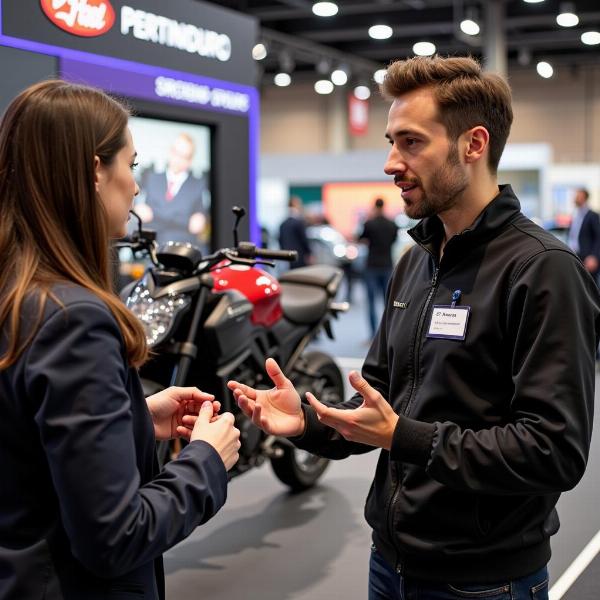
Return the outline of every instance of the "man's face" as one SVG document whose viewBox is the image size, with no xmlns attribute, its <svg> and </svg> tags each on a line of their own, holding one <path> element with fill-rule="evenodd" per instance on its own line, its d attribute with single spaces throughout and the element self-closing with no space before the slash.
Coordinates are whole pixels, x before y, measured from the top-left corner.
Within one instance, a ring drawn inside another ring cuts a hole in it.
<svg viewBox="0 0 600 600">
<path fill-rule="evenodd" d="M 395 185 L 401 189 L 407 215 L 417 220 L 441 213 L 455 206 L 461 195 L 470 183 L 469 175 L 459 156 L 457 143 L 449 141 L 445 127 L 437 118 L 437 106 L 431 90 L 421 89 L 405 94 L 394 101 L 389 112 L 386 136 L 392 145 L 384 169 L 385 173 L 393 176 Z"/>
<path fill-rule="evenodd" d="M 574 202 L 577 207 L 581 207 L 585 204 L 587 199 L 585 193 L 581 191 L 577 191 L 574 198 Z"/>
<path fill-rule="evenodd" d="M 193 145 L 186 137 L 180 136 L 174 142 L 170 150 L 168 167 L 170 171 L 176 174 L 182 173 L 190 169 L 194 154 L 194 149 Z"/>
</svg>

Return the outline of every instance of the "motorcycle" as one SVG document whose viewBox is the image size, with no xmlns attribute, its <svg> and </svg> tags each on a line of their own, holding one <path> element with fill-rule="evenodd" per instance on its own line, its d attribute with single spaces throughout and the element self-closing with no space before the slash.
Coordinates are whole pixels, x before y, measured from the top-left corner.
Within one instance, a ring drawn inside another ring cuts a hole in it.
<svg viewBox="0 0 600 600">
<path fill-rule="evenodd" d="M 117 248 L 130 248 L 134 255 L 141 252 L 149 258 L 152 264 L 140 279 L 129 284 L 121 291 L 121 297 L 143 325 L 152 356 L 140 371 L 145 394 L 150 395 L 169 386 L 195 386 L 214 395 L 221 402 L 222 410 L 232 412 L 241 435 L 240 459 L 229 475 L 236 476 L 260 465 L 268 459 L 276 476 L 294 492 L 313 486 L 327 468 L 329 460 L 299 450 L 285 438 L 266 434 L 240 411 L 225 383 L 232 378 L 255 388 L 269 388 L 273 386 L 265 370 L 266 357 L 276 358 L 304 401 L 307 390 L 330 406 L 343 401 L 344 389 L 342 374 L 332 357 L 321 351 L 307 350 L 308 343 L 322 333 L 333 339 L 331 321 L 348 309 L 348 304 L 335 302 L 335 297 L 342 278 L 342 270 L 328 265 L 311 266 L 290 270 L 277 279 L 259 265 L 274 266 L 273 260 L 293 261 L 297 257 L 295 251 L 262 249 L 249 242 L 238 242 L 238 226 L 245 213 L 244 208 L 234 207 L 234 247 L 220 249 L 206 257 L 192 244 L 173 242 L 157 247 L 154 231 L 143 230 L 141 219 L 132 211 L 138 222 L 137 231 L 117 244 Z M 169 460 L 173 451 L 172 442 L 159 442 L 157 449 L 161 462 Z"/>
</svg>

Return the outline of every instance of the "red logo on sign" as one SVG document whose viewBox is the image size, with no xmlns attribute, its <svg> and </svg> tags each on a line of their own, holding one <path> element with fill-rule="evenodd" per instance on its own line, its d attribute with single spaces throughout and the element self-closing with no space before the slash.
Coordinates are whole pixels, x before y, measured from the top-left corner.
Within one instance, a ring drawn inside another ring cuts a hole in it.
<svg viewBox="0 0 600 600">
<path fill-rule="evenodd" d="M 102 35 L 111 29 L 115 21 L 115 11 L 108 0 L 41 0 L 41 7 L 45 14 L 55 25 L 67 32 L 78 36 L 93 37 Z"/>
</svg>

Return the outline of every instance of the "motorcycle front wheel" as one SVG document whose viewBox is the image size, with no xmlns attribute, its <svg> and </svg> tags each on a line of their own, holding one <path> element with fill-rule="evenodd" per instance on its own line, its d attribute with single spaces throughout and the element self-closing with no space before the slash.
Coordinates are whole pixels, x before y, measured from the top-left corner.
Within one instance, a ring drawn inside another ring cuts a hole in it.
<svg viewBox="0 0 600 600">
<path fill-rule="evenodd" d="M 299 492 L 314 486 L 329 465 L 330 459 L 319 457 L 306 451 L 286 446 L 282 450 L 282 455 L 270 459 L 273 470 L 278 479 L 294 492 Z M 299 392 L 304 391 L 311 391 L 323 402 L 329 405 L 336 405 L 344 400 L 344 387 L 343 378 L 339 368 L 330 356 L 322 352 L 314 351 L 303 355 L 307 372 L 318 373 L 316 378 L 309 380 L 307 376 L 300 376 L 294 383 Z M 317 381 L 324 385 L 318 390 L 314 389 Z"/>
</svg>

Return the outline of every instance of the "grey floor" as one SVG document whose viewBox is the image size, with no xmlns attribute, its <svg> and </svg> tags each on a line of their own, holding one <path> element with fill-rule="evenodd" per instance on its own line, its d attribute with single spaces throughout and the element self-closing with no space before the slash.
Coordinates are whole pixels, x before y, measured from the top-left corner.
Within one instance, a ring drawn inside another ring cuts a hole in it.
<svg viewBox="0 0 600 600">
<path fill-rule="evenodd" d="M 266 465 L 232 481 L 230 485 L 228 501 L 218 515 L 165 555 L 168 598 L 182 600 L 229 600 L 234 598 L 272 600 L 366 599 L 370 532 L 363 518 L 363 507 L 378 454 L 373 453 L 332 463 L 317 487 L 298 495 L 290 495 Z M 562 496 L 559 505 L 562 528 L 553 539 L 553 557 L 550 564 L 551 586 L 558 579 L 600 528 L 599 492 L 600 436 L 596 434 L 586 475 L 576 489 Z M 318 346 L 348 360 L 340 361 L 351 368 L 366 351 L 368 334 L 361 290 L 357 288 L 354 292 L 355 307 L 337 324 L 338 338 L 337 342 L 319 341 Z M 566 600 L 597 600 L 600 596 L 600 558 L 596 558 L 562 597 Z M 597 399 L 600 380 L 597 376 Z"/>
</svg>

